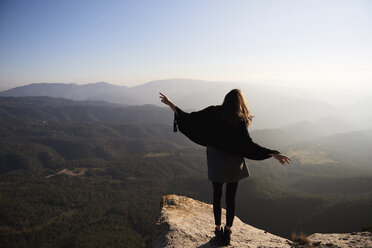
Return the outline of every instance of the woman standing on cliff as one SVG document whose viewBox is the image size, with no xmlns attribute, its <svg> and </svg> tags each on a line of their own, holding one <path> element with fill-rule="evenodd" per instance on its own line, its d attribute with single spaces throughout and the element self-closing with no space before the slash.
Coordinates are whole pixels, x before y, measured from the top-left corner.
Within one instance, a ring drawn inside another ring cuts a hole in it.
<svg viewBox="0 0 372 248">
<path fill-rule="evenodd" d="M 265 148 L 253 142 L 248 132 L 248 127 L 252 122 L 253 117 L 250 112 L 245 99 L 241 91 L 237 89 L 233 89 L 225 97 L 222 105 L 208 107 L 200 111 L 190 113 L 186 113 L 174 105 L 170 99 L 160 92 L 161 101 L 172 109 L 175 113 L 174 126 L 175 133 L 177 128 L 191 140 L 196 143 L 207 147 L 207 152 L 208 178 L 212 181 L 213 189 L 213 207 L 215 223 L 215 233 L 219 244 L 228 245 L 230 242 L 231 229 L 235 212 L 235 197 L 239 180 L 249 176 L 249 173 L 243 157 L 255 160 L 263 160 L 272 157 L 276 159 L 283 165 L 290 162 L 290 158 L 276 151 Z M 224 230 L 221 226 L 221 210 L 222 188 L 224 183 L 226 183 L 226 225 Z"/>
</svg>

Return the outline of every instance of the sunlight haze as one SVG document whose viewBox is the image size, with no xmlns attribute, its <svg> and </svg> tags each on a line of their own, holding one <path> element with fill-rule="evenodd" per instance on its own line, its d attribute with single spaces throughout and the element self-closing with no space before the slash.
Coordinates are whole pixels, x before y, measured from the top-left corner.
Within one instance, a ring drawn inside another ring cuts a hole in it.
<svg viewBox="0 0 372 248">
<path fill-rule="evenodd" d="M 30 83 L 57 82 L 83 84 L 102 81 L 120 85 L 132 86 L 160 79 L 179 78 L 256 83 L 283 86 L 346 90 L 372 93 L 372 63 L 372 3 L 368 1 L 211 1 L 3 1 L 0 5 L 0 88 L 5 89 Z"/>
</svg>

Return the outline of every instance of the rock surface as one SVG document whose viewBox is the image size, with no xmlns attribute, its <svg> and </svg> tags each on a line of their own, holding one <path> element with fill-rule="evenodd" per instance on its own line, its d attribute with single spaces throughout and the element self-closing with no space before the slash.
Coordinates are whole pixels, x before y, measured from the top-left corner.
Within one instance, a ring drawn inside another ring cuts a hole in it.
<svg viewBox="0 0 372 248">
<path fill-rule="evenodd" d="M 159 234 L 153 243 L 153 248 L 168 247 L 218 247 L 215 242 L 214 235 L 214 221 L 212 205 L 208 204 L 182 196 L 172 195 L 167 195 L 162 197 L 161 202 L 162 206 L 161 215 L 158 222 Z M 242 222 L 239 218 L 235 217 L 232 230 L 231 243 L 230 247 L 291 247 L 292 242 L 288 240 L 248 225 Z M 222 223 L 225 219 L 225 210 L 222 211 Z"/>
<path fill-rule="evenodd" d="M 354 232 L 352 233 L 339 233 L 325 234 L 317 233 L 313 234 L 308 237 L 311 241 L 314 247 L 315 245 L 316 248 L 316 244 L 321 244 L 325 247 L 355 247 L 372 248 L 372 233 L 368 232 Z"/>
<path fill-rule="evenodd" d="M 158 221 L 158 235 L 153 241 L 153 248 L 188 247 L 218 247 L 213 233 L 214 227 L 213 206 L 184 196 L 172 195 L 167 195 L 162 197 L 161 202 L 161 215 Z M 232 230 L 231 243 L 230 247 L 332 247 L 368 247 L 372 248 L 372 236 L 370 232 L 359 233 L 337 234 L 314 234 L 308 237 L 311 243 L 304 245 L 295 244 L 291 241 L 243 223 L 239 218 L 235 217 Z M 222 210 L 222 223 L 225 219 L 226 211 Z"/>
</svg>

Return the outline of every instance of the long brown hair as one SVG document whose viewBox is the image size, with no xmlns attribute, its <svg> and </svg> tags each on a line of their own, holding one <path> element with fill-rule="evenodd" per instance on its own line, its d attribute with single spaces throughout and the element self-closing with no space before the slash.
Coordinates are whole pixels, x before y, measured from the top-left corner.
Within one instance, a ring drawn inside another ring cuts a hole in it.
<svg viewBox="0 0 372 248">
<path fill-rule="evenodd" d="M 222 106 L 222 111 L 221 118 L 223 122 L 236 126 L 243 122 L 247 126 L 251 125 L 254 117 L 250 112 L 250 111 L 244 96 L 241 91 L 242 90 L 236 89 L 232 89 L 225 97 Z"/>
</svg>

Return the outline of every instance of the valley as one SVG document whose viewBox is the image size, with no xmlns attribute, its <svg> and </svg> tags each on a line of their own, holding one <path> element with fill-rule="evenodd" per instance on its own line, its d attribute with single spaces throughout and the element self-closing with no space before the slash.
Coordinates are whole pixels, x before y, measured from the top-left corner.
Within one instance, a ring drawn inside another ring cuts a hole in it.
<svg viewBox="0 0 372 248">
<path fill-rule="evenodd" d="M 60 247 L 79 245 L 104 247 L 145 247 L 150 244 L 155 232 L 155 223 L 159 215 L 159 201 L 161 196 L 167 194 L 179 194 L 210 203 L 212 188 L 207 176 L 205 149 L 192 143 L 179 133 L 173 133 L 171 113 L 162 108 L 154 106 L 127 106 L 91 101 L 75 101 L 45 97 L 0 97 L 0 191 L 1 195 L 0 214 L 0 241 L 4 247 L 21 247 L 25 244 Z M 291 156 L 293 160 L 289 166 L 282 166 L 272 159 L 260 162 L 247 160 L 252 176 L 240 182 L 237 198 L 237 216 L 246 223 L 287 238 L 292 231 L 317 232 L 347 232 L 358 231 L 371 225 L 372 217 L 370 210 L 372 206 L 372 169 L 370 149 L 372 142 L 369 129 L 335 134 L 318 133 L 315 137 L 295 135 L 297 130 L 317 130 L 316 124 L 300 122 L 284 128 L 255 130 L 250 133 L 257 143 L 277 149 Z"/>
</svg>

